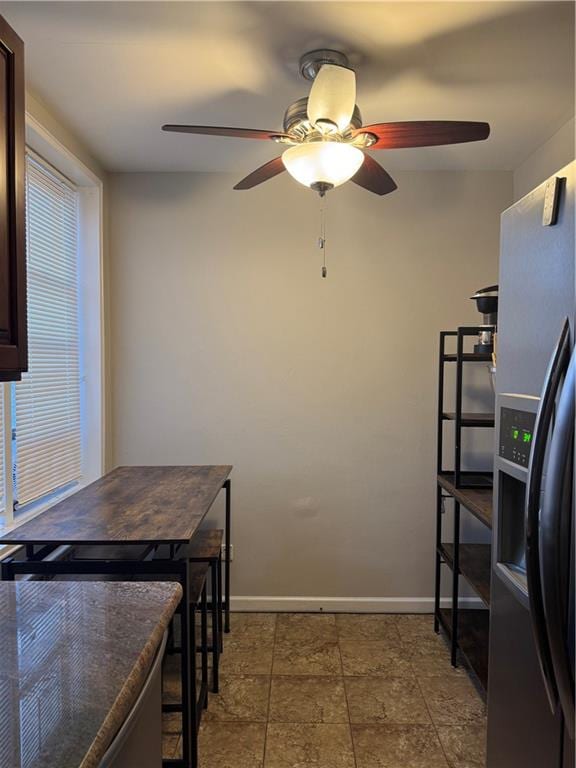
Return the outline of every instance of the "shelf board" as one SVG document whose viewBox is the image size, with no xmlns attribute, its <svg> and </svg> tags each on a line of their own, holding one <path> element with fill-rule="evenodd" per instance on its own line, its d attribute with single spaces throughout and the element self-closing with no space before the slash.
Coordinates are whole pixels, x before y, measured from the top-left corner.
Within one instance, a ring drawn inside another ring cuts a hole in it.
<svg viewBox="0 0 576 768">
<path fill-rule="evenodd" d="M 459 570 L 461 574 L 479 596 L 488 608 L 490 604 L 491 544 L 480 544 L 460 543 L 459 550 Z M 443 543 L 440 547 L 440 553 L 448 565 L 453 569 L 454 561 L 454 545 L 450 543 Z"/>
<path fill-rule="evenodd" d="M 461 357 L 463 362 L 477 362 L 492 363 L 492 353 L 463 353 Z M 448 353 L 443 356 L 443 360 L 446 362 L 457 362 L 457 353 Z"/>
<path fill-rule="evenodd" d="M 453 474 L 445 473 L 438 475 L 438 483 L 443 489 L 490 529 L 492 528 L 492 487 L 456 488 L 453 481 Z M 491 480 L 491 475 L 474 475 L 473 479 L 478 478 L 485 478 L 486 481 Z M 473 476 L 467 474 L 463 474 L 463 479 L 468 480 Z"/>
<path fill-rule="evenodd" d="M 461 425 L 464 427 L 494 427 L 495 421 L 495 417 L 493 413 L 481 413 L 463 412 L 461 415 Z M 443 412 L 441 417 L 445 420 L 454 421 L 456 420 L 456 412 Z"/>
<path fill-rule="evenodd" d="M 485 609 L 458 609 L 458 647 L 465 660 L 478 679 L 482 687 L 486 692 L 488 677 L 489 616 L 489 611 Z M 441 608 L 439 615 L 440 622 L 447 633 L 451 637 L 452 617 L 452 609 Z"/>
</svg>

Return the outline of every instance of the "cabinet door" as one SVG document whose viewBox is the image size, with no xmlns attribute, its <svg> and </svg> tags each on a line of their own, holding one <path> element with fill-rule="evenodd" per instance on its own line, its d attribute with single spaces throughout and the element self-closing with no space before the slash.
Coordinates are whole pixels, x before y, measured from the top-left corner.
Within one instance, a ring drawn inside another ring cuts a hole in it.
<svg viewBox="0 0 576 768">
<path fill-rule="evenodd" d="M 27 370 L 26 285 L 25 219 L 25 161 L 24 48 L 22 41 L 5 21 L 0 16 L 0 380 L 20 379 L 20 372 Z"/>
</svg>

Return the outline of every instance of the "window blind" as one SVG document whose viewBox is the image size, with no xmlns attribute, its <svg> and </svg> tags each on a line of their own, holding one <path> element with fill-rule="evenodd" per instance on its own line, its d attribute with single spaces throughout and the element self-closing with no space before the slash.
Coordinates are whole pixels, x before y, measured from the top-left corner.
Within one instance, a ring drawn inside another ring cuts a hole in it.
<svg viewBox="0 0 576 768">
<path fill-rule="evenodd" d="M 19 506 L 41 498 L 80 479 L 81 474 L 81 417 L 79 361 L 78 242 L 77 191 L 73 186 L 32 156 L 28 156 L 26 185 L 29 370 L 15 386 L 14 498 Z"/>
</svg>

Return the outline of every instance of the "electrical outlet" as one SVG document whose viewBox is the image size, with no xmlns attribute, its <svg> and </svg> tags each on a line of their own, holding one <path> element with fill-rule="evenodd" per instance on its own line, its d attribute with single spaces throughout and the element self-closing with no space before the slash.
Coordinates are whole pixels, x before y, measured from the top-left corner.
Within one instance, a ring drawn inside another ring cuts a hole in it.
<svg viewBox="0 0 576 768">
<path fill-rule="evenodd" d="M 230 546 L 230 561 L 231 563 L 234 559 L 234 546 L 232 543 Z M 222 556 L 222 559 L 225 560 L 226 556 L 226 545 L 222 544 L 221 552 Z"/>
</svg>

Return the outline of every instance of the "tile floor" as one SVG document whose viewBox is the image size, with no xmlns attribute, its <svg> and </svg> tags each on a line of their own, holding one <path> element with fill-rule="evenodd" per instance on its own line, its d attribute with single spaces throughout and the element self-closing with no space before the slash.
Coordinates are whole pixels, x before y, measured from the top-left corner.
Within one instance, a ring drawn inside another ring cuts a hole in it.
<svg viewBox="0 0 576 768">
<path fill-rule="evenodd" d="M 464 670 L 451 668 L 446 645 L 432 630 L 432 617 L 424 615 L 233 614 L 231 633 L 226 636 L 219 695 L 210 694 L 209 708 L 204 714 L 200 734 L 200 768 L 485 768 L 485 704 Z M 164 716 L 164 746 L 165 758 L 179 755 L 179 715 Z M 176 671 L 165 680 L 164 696 L 167 701 L 178 695 Z"/>
</svg>

